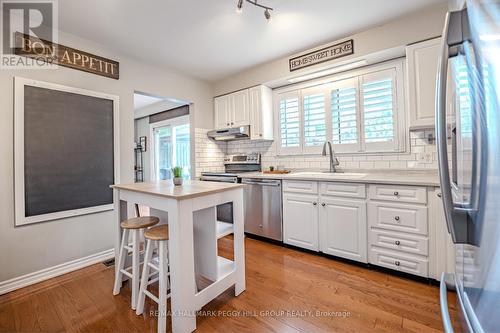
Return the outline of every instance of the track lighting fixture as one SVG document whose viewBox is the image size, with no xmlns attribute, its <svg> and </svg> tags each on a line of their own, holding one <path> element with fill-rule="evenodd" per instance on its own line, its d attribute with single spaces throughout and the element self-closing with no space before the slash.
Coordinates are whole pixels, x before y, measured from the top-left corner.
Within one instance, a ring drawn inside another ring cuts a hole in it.
<svg viewBox="0 0 500 333">
<path fill-rule="evenodd" d="M 237 5 L 237 10 L 236 8 L 237 13 L 242 13 L 243 7 L 243 2 L 245 1 L 257 7 L 259 7 L 265 10 L 264 13 L 266 20 L 271 20 L 271 11 L 273 11 L 273 8 L 263 5 L 258 3 L 257 0 L 238 0 Z"/>
</svg>

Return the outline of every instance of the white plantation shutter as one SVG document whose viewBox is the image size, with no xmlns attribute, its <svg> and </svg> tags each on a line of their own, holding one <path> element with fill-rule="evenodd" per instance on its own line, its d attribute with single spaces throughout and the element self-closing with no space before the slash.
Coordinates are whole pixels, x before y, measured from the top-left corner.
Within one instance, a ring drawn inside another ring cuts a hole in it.
<svg viewBox="0 0 500 333">
<path fill-rule="evenodd" d="M 301 122 L 300 101 L 298 92 L 290 92 L 292 93 L 280 94 L 278 96 L 279 120 L 279 128 L 280 138 L 279 151 L 285 153 L 299 151 L 301 148 Z"/>
<path fill-rule="evenodd" d="M 359 151 L 359 111 L 358 88 L 358 78 L 354 78 L 335 82 L 329 86 L 331 102 L 331 128 L 332 134 L 331 139 L 336 151 Z"/>
<path fill-rule="evenodd" d="M 396 93 L 395 70 L 390 69 L 362 76 L 362 86 L 361 84 L 362 98 L 363 126 L 365 149 L 367 151 L 372 151 L 395 150 L 397 147 L 396 126 L 397 128 L 396 115 L 396 101 L 397 97 Z"/>
<path fill-rule="evenodd" d="M 304 138 L 304 152 L 318 152 L 322 147 L 326 139 L 326 130 L 325 107 L 325 93 L 323 89 L 308 89 L 302 91 L 303 107 Z"/>
<path fill-rule="evenodd" d="M 319 154 L 325 141 L 331 141 L 336 152 L 354 153 L 369 152 L 386 152 L 405 151 L 405 119 L 403 81 L 403 60 L 396 60 L 328 78 L 324 78 L 284 88 L 281 92 L 275 92 L 276 127 L 279 138 L 277 145 L 277 153 L 282 155 Z"/>
</svg>

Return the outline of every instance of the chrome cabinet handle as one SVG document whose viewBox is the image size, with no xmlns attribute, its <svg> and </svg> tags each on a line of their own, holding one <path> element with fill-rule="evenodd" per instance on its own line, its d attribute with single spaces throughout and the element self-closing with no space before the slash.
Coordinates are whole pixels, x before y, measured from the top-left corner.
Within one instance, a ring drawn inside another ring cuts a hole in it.
<svg viewBox="0 0 500 333">
<path fill-rule="evenodd" d="M 396 240 L 395 243 L 395 245 L 400 245 L 400 241 L 398 240 Z"/>
<path fill-rule="evenodd" d="M 395 191 L 394 194 L 394 196 L 399 196 L 399 192 L 397 191 Z"/>
<path fill-rule="evenodd" d="M 313 206 L 316 206 L 317 204 L 317 202 L 313 202 Z"/>
<path fill-rule="evenodd" d="M 400 262 L 399 261 L 395 261 L 395 265 L 398 266 L 400 266 Z"/>
<path fill-rule="evenodd" d="M 441 198 L 442 197 L 442 193 L 437 193 L 437 197 Z"/>
<path fill-rule="evenodd" d="M 327 205 L 325 203 L 321 203 L 321 204 L 323 207 Z"/>
<path fill-rule="evenodd" d="M 395 218 L 393 218 L 397 221 L 400 221 L 400 217 L 399 216 L 395 216 Z"/>
</svg>

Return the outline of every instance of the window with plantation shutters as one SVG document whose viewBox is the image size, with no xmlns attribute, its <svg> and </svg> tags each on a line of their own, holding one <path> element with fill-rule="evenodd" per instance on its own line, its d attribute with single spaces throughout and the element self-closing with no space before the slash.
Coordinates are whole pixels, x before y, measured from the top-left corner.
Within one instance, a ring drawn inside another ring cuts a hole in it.
<svg viewBox="0 0 500 333">
<path fill-rule="evenodd" d="M 325 94 L 323 90 L 319 89 L 315 89 L 311 90 L 302 90 L 303 105 L 304 149 L 306 150 L 313 151 L 315 146 L 321 148 L 326 139 L 325 101 Z"/>
<path fill-rule="evenodd" d="M 331 101 L 331 115 L 332 119 L 331 126 L 332 133 L 331 140 L 337 151 L 357 151 L 359 148 L 359 139 L 358 118 L 359 114 L 358 95 L 358 82 L 357 78 L 338 81 L 331 84 L 329 88 Z"/>
<path fill-rule="evenodd" d="M 292 93 L 283 94 L 279 96 L 279 115 L 280 137 L 280 150 L 284 152 L 289 151 L 291 152 L 301 148 L 301 114 L 299 106 L 299 97 L 298 93 L 294 92 Z"/>
<path fill-rule="evenodd" d="M 396 100 L 394 70 L 387 70 L 370 74 L 364 75 L 362 79 L 362 100 L 363 126 L 365 149 L 367 151 L 373 151 L 394 150 L 395 134 L 395 98 Z"/>
<path fill-rule="evenodd" d="M 279 128 L 280 142 L 277 146 L 280 155 L 300 154 L 319 154 L 325 141 L 331 141 L 335 152 L 350 153 L 396 152 L 405 150 L 405 122 L 403 85 L 403 60 L 394 60 L 357 70 L 288 87 L 284 90 L 275 94 Z"/>
</svg>

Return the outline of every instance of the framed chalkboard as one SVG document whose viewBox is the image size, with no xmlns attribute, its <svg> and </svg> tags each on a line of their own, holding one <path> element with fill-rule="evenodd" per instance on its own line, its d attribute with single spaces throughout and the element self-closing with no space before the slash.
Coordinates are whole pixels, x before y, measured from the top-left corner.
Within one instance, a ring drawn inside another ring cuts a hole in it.
<svg viewBox="0 0 500 333">
<path fill-rule="evenodd" d="M 118 96 L 15 77 L 15 103 L 14 108 L 15 136 L 14 140 L 15 160 L 15 196 L 16 226 L 99 212 L 113 209 L 113 198 L 112 191 L 109 187 L 119 179 L 118 119 Z"/>
</svg>

